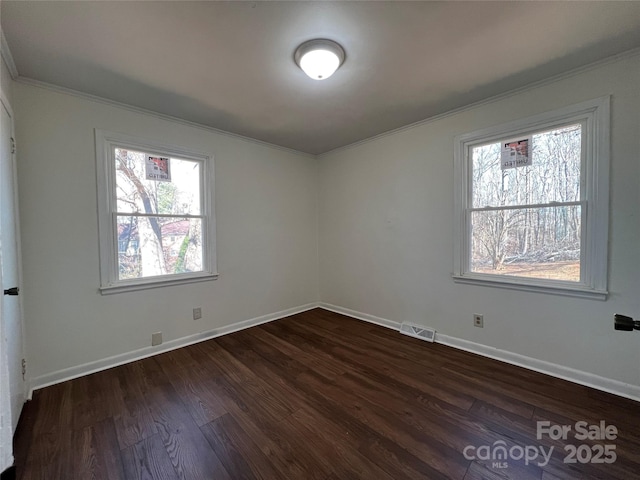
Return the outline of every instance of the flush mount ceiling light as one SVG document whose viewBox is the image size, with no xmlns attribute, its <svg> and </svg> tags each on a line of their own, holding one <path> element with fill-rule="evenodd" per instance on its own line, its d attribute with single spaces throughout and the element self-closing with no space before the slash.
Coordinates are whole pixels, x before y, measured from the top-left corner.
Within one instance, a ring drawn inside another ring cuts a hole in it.
<svg viewBox="0 0 640 480">
<path fill-rule="evenodd" d="M 345 53 L 342 47 L 335 42 L 325 39 L 313 39 L 302 44 L 296 49 L 294 57 L 297 65 L 311 78 L 315 80 L 323 80 L 329 77 L 341 66 L 345 59 Z"/>
</svg>

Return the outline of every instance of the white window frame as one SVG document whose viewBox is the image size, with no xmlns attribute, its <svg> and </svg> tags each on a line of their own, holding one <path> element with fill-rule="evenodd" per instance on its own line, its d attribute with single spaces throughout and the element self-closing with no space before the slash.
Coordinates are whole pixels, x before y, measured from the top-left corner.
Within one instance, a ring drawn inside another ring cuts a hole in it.
<svg viewBox="0 0 640 480">
<path fill-rule="evenodd" d="M 456 282 L 605 300 L 607 295 L 607 280 L 609 209 L 610 106 L 610 95 L 596 99 L 504 124 L 456 136 L 454 146 L 454 263 L 453 280 Z M 582 223 L 580 271 L 582 276 L 579 282 L 540 279 L 474 272 L 470 270 L 471 232 L 472 180 L 471 148 L 486 144 L 570 123 L 581 123 L 583 127 L 583 162 L 581 168 L 581 186 Z"/>
<path fill-rule="evenodd" d="M 95 129 L 96 153 L 97 191 L 100 268 L 100 284 L 99 291 L 103 294 L 108 294 L 212 280 L 218 278 L 216 258 L 214 192 L 214 161 L 212 156 L 196 152 L 180 147 L 163 145 L 154 141 L 124 134 Z M 199 162 L 201 166 L 200 186 L 202 210 L 203 260 L 203 271 L 122 280 L 118 279 L 118 249 L 116 221 L 116 191 L 115 148 L 124 148 L 161 156 L 179 158 Z"/>
</svg>

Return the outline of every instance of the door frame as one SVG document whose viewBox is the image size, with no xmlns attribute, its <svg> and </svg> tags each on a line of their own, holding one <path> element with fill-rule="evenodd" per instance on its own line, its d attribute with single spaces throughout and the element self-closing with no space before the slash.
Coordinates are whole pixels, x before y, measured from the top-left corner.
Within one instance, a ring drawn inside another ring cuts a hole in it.
<svg viewBox="0 0 640 480">
<path fill-rule="evenodd" d="M 20 222 L 19 207 L 19 202 L 17 174 L 17 142 L 15 139 L 15 116 L 11 105 L 3 87 L 0 85 L 0 108 L 5 108 L 9 115 L 10 119 L 10 135 L 14 140 L 15 148 L 11 155 L 13 176 L 12 180 L 13 186 L 15 235 L 16 248 L 17 276 L 17 285 L 22 293 L 23 289 L 23 277 Z M 27 359 L 25 331 L 23 294 L 17 296 L 18 297 L 19 318 L 20 326 L 22 355 L 23 359 Z M 27 369 L 23 377 L 21 397 L 22 395 L 23 404 L 28 399 L 29 387 L 30 383 Z M 17 425 L 19 418 L 15 420 Z"/>
</svg>

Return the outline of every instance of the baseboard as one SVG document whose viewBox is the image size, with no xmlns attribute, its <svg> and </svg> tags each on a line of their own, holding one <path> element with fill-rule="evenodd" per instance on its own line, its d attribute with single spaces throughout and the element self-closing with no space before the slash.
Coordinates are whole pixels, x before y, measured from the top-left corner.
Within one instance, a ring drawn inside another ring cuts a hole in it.
<svg viewBox="0 0 640 480">
<path fill-rule="evenodd" d="M 640 386 L 626 383 L 545 361 L 489 346 L 442 334 L 436 333 L 435 342 L 455 348 L 514 365 L 603 391 L 640 402 Z M 396 330 L 400 328 L 400 322 L 390 320 L 359 312 L 349 309 L 321 302 L 318 307 L 364 321 Z"/>
<path fill-rule="evenodd" d="M 607 378 L 583 371 L 507 351 L 446 335 L 436 334 L 436 342 L 462 350 L 477 354 L 559 378 L 596 389 L 634 400 L 640 401 L 640 387 L 638 386 Z"/>
<path fill-rule="evenodd" d="M 214 338 L 293 315 L 319 307 L 316 302 L 300 306 L 238 322 L 223 327 L 165 342 L 161 346 L 148 347 L 68 368 L 34 378 L 29 381 L 28 399 L 32 399 L 33 391 L 38 389 L 90 374 L 173 350 Z"/>
<path fill-rule="evenodd" d="M 219 328 L 166 342 L 157 347 L 148 347 L 77 366 L 61 370 L 31 379 L 29 383 L 28 398 L 32 398 L 33 391 L 42 388 L 93 373 L 183 347 L 310 310 L 318 307 L 330 311 L 398 331 L 401 323 L 395 321 L 322 302 L 308 304 L 243 321 Z M 630 384 L 526 356 L 512 352 L 450 336 L 436 333 L 435 342 L 542 373 L 640 402 L 640 386 Z"/>
<path fill-rule="evenodd" d="M 400 326 L 400 322 L 397 322 L 372 315 L 367 314 L 326 303 L 320 302 L 318 306 L 323 309 L 361 320 L 395 330 L 399 330 Z"/>
</svg>

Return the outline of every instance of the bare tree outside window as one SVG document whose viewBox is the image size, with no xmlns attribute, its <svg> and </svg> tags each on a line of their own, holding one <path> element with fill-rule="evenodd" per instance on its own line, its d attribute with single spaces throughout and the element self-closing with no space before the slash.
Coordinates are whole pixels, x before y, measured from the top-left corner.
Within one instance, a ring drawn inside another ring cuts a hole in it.
<svg viewBox="0 0 640 480">
<path fill-rule="evenodd" d="M 218 279 L 216 256 L 214 190 L 215 182 L 213 156 L 187 147 L 162 144 L 150 139 L 95 129 L 96 149 L 98 223 L 100 267 L 100 294 L 107 295 L 144 289 L 166 287 Z"/>
<path fill-rule="evenodd" d="M 119 279 L 143 278 L 173 274 L 202 271 L 203 249 L 200 187 L 200 162 L 171 158 L 171 181 L 148 180 L 145 175 L 145 165 L 146 153 L 122 148 L 115 148 L 117 213 L 116 217 L 117 229 Z"/>
<path fill-rule="evenodd" d="M 500 142 L 471 148 L 472 162 L 472 187 L 470 271 L 474 272 L 579 282 L 582 228 L 581 179 L 582 151 L 582 123 L 532 134 L 531 165 L 501 170 Z"/>
</svg>

